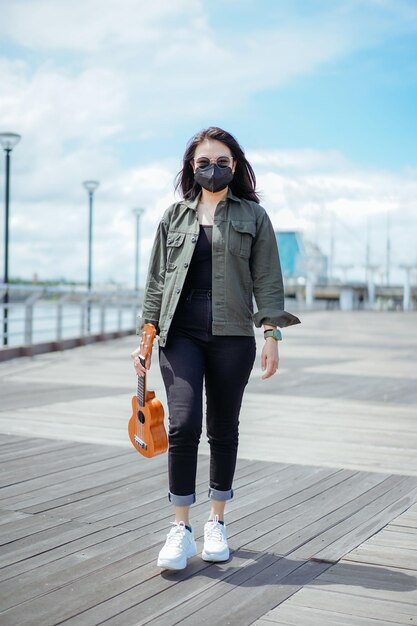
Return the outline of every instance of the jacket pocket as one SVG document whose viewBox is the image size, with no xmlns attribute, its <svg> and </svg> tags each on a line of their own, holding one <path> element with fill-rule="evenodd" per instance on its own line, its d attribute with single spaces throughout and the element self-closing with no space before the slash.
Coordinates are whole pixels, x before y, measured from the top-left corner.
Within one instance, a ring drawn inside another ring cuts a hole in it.
<svg viewBox="0 0 417 626">
<path fill-rule="evenodd" d="M 184 242 L 185 237 L 185 233 L 169 232 L 167 236 L 166 244 L 167 248 L 167 256 L 166 267 L 167 271 L 173 270 L 176 266 L 176 262 L 178 258 Z"/>
<path fill-rule="evenodd" d="M 251 257 L 250 256 L 253 238 L 256 234 L 256 224 L 250 221 L 232 220 L 231 219 L 229 233 L 229 249 L 232 254 L 247 258 Z"/>
</svg>

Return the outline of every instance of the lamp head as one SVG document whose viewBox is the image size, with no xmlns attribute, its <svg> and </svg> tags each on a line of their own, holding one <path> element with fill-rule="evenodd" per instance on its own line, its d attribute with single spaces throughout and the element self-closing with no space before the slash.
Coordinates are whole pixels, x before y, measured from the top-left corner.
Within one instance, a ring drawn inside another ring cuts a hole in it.
<svg viewBox="0 0 417 626">
<path fill-rule="evenodd" d="M 140 217 L 144 214 L 145 210 L 144 208 L 133 208 L 132 211 L 136 216 Z"/>
<path fill-rule="evenodd" d="M 88 192 L 92 193 L 96 190 L 99 185 L 99 182 L 97 181 L 91 180 L 87 180 L 82 183 L 84 187 Z"/>
<path fill-rule="evenodd" d="M 4 150 L 12 150 L 15 146 L 20 141 L 21 137 L 19 134 L 7 132 L 3 132 L 5 133 L 0 133 L 0 143 Z"/>
</svg>

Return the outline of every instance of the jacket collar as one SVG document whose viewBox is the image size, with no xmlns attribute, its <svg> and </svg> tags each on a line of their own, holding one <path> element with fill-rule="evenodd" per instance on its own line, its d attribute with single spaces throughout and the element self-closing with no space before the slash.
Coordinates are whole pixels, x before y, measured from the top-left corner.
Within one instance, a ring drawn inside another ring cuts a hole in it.
<svg viewBox="0 0 417 626">
<path fill-rule="evenodd" d="M 183 200 L 182 203 L 183 204 L 189 208 L 195 210 L 197 209 L 197 206 L 201 196 L 201 191 L 200 191 L 194 200 Z M 230 189 L 229 187 L 227 194 L 227 198 L 239 203 L 241 203 L 241 199 L 234 195 Z"/>
</svg>

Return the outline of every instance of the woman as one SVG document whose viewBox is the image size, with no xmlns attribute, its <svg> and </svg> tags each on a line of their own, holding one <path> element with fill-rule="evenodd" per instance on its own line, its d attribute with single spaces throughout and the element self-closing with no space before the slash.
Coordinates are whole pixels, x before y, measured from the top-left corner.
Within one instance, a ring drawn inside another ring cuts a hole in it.
<svg viewBox="0 0 417 626">
<path fill-rule="evenodd" d="M 153 247 L 145 290 L 142 317 L 138 318 L 137 334 L 141 333 L 144 322 L 154 323 L 159 334 L 160 367 L 167 394 L 169 413 L 169 499 L 175 508 L 175 521 L 158 558 L 158 566 L 175 570 L 183 569 L 197 550 L 189 520 L 189 506 L 195 502 L 195 483 L 198 447 L 202 428 L 202 398 L 204 381 L 207 401 L 206 413 L 207 433 L 210 448 L 210 473 L 209 494 L 211 509 L 204 531 L 203 559 L 207 561 L 223 561 L 229 558 L 224 512 L 227 501 L 233 497 L 232 485 L 237 455 L 239 414 L 242 398 L 255 358 L 255 342 L 253 325 L 264 328 L 265 340 L 261 355 L 262 379 L 272 377 L 278 369 L 278 341 L 282 336 L 277 328 L 299 323 L 299 319 L 284 310 L 284 294 L 276 238 L 270 221 L 255 192 L 256 176 L 234 136 L 217 127 L 211 127 L 196 134 L 188 144 L 176 185 L 184 198 L 169 207 L 161 220 Z M 140 377 L 146 372 L 138 357 L 139 349 L 132 353 L 136 372 Z M 253 296 L 258 310 L 253 313 Z M 145 367 L 150 368 L 150 358 Z"/>
</svg>

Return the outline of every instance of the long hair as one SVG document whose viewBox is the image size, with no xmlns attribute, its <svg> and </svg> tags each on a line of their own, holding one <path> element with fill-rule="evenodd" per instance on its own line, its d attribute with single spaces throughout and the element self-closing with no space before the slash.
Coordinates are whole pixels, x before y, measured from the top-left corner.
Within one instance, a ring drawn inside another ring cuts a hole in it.
<svg viewBox="0 0 417 626">
<path fill-rule="evenodd" d="M 195 199 L 202 187 L 194 180 L 194 173 L 191 165 L 197 146 L 206 139 L 213 139 L 221 142 L 229 147 L 233 157 L 236 161 L 236 166 L 233 179 L 229 185 L 232 193 L 238 197 L 254 201 L 259 203 L 259 198 L 255 190 L 256 186 L 256 179 L 255 174 L 250 164 L 246 158 L 243 150 L 235 138 L 228 132 L 218 127 L 210 127 L 200 131 L 190 139 L 187 145 L 183 160 L 183 167 L 177 175 L 175 181 L 175 187 L 176 191 L 181 191 L 184 199 L 191 200 Z"/>
</svg>

